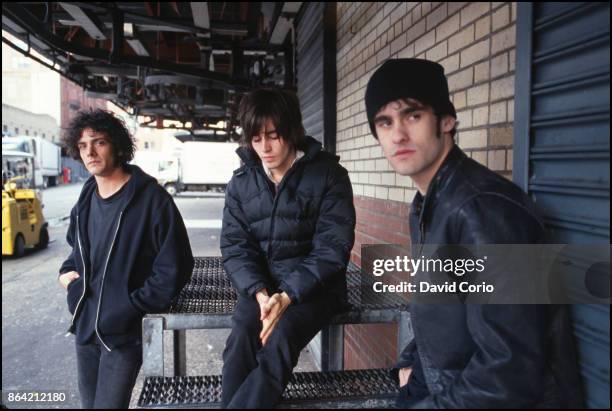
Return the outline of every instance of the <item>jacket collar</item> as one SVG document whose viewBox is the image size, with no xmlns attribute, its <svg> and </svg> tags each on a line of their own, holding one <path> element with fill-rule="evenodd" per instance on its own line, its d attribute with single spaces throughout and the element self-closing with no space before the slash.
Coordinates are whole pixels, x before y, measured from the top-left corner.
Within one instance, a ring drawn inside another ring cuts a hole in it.
<svg viewBox="0 0 612 411">
<path fill-rule="evenodd" d="M 142 171 L 139 167 L 131 164 L 126 164 L 126 169 L 132 176 L 128 182 L 126 188 L 127 200 L 126 204 L 130 203 L 135 194 L 148 184 L 155 181 L 155 179 Z M 97 186 L 95 178 L 92 174 L 85 182 L 77 203 L 77 209 L 81 211 L 89 206 L 90 198 Z"/>
<path fill-rule="evenodd" d="M 313 159 L 322 149 L 322 144 L 310 136 L 305 136 L 305 143 L 303 147 L 298 148 L 304 152 L 304 156 L 298 161 L 309 161 Z M 255 166 L 261 164 L 261 160 L 254 150 L 249 147 L 241 146 L 235 151 L 246 166 Z"/>
<path fill-rule="evenodd" d="M 263 168 L 266 175 L 270 180 L 270 181 L 276 185 L 277 184 L 274 180 L 271 170 L 269 169 L 262 163 L 262 168 Z M 299 160 L 304 156 L 304 152 L 300 150 L 297 150 L 296 155 L 290 167 L 290 168 Z"/>
<path fill-rule="evenodd" d="M 447 186 L 452 176 L 462 162 L 466 159 L 466 155 L 455 143 L 451 149 L 430 183 L 426 194 L 423 198 L 419 191 L 414 198 L 412 205 L 412 213 L 418 216 L 419 223 L 422 224 L 436 204 L 441 194 Z"/>
</svg>

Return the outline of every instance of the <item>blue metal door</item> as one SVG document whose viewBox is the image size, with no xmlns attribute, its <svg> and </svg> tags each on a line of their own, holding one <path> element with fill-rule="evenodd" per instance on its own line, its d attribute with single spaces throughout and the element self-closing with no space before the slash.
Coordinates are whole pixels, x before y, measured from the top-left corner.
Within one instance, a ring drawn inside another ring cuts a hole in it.
<svg viewBox="0 0 612 411">
<path fill-rule="evenodd" d="M 609 3 L 543 3 L 518 3 L 517 23 L 516 76 L 514 147 L 514 180 L 535 200 L 555 243 L 572 244 L 610 244 L 610 28 Z M 610 364 L 610 305 L 597 305 L 577 304 L 572 306 L 573 322 L 586 405 L 590 408 L 610 408 L 609 384 Z"/>
</svg>

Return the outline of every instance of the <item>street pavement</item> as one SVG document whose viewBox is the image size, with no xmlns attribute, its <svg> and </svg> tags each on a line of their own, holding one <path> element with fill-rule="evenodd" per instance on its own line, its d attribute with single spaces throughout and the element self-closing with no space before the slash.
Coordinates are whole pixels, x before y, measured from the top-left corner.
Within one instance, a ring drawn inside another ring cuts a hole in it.
<svg viewBox="0 0 612 411">
<path fill-rule="evenodd" d="M 74 336 L 65 337 L 71 318 L 67 310 L 65 292 L 57 281 L 58 269 L 70 251 L 65 239 L 70 209 L 75 204 L 83 183 L 49 188 L 43 191 L 44 215 L 49 222 L 50 242 L 48 249 L 28 251 L 21 259 L 2 257 L 2 380 L 3 404 L 10 408 L 80 408 L 80 403 L 77 386 Z M 220 256 L 219 239 L 224 198 L 223 194 L 203 193 L 183 193 L 174 199 L 186 223 L 194 256 Z M 207 375 L 220 373 L 222 364 L 221 356 L 229 330 L 188 330 L 187 335 L 187 375 Z M 7 391 L 32 392 L 50 391 L 66 393 L 66 401 L 58 403 L 5 403 Z M 296 371 L 315 371 L 316 367 L 310 351 L 306 349 L 302 353 Z M 166 331 L 165 340 L 166 373 L 172 374 L 171 352 L 172 334 Z M 142 372 L 138 378 L 129 408 L 135 408 L 143 381 Z"/>
</svg>

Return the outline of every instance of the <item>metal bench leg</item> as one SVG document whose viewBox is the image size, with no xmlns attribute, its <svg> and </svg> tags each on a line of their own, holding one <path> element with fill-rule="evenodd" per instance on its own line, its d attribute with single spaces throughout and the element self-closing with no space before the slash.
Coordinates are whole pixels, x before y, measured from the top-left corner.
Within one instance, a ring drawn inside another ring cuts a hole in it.
<svg viewBox="0 0 612 411">
<path fill-rule="evenodd" d="M 398 342 L 397 347 L 398 353 L 398 357 L 409 342 L 414 338 L 414 334 L 411 322 L 410 311 L 401 310 L 400 313 L 400 317 L 398 325 Z"/>
<path fill-rule="evenodd" d="M 173 330 L 173 342 L 174 376 L 187 376 L 186 367 L 186 330 Z"/>
<path fill-rule="evenodd" d="M 142 323 L 143 327 L 143 339 L 142 343 L 143 355 L 142 371 L 144 376 L 164 376 L 164 355 L 163 332 L 163 323 L 164 319 L 160 317 L 151 317 L 145 316 Z"/>
<path fill-rule="evenodd" d="M 343 370 L 344 366 L 344 325 L 330 325 L 322 329 L 321 336 L 322 350 L 321 357 L 321 363 L 322 371 L 338 371 Z"/>
</svg>

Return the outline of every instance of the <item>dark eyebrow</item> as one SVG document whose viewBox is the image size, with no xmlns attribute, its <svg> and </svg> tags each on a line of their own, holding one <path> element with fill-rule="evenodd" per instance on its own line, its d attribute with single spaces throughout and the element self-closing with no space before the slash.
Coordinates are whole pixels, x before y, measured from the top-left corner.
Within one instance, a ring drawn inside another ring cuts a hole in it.
<svg viewBox="0 0 612 411">
<path fill-rule="evenodd" d="M 273 130 L 265 132 L 266 137 L 267 136 L 273 133 L 277 133 L 276 129 Z M 259 137 L 260 133 L 258 133 L 253 135 L 253 138 L 258 137 Z"/>
<path fill-rule="evenodd" d="M 390 117 L 385 115 L 376 115 L 373 121 L 375 123 L 382 121 L 390 121 Z"/>
<path fill-rule="evenodd" d="M 410 106 L 401 110 L 401 115 L 408 115 L 415 112 L 424 110 L 425 108 L 421 106 L 417 106 L 411 107 Z M 390 117 L 385 115 L 378 115 L 374 118 L 373 122 L 376 123 L 380 121 L 390 121 Z"/>
<path fill-rule="evenodd" d="M 401 114 L 404 115 L 410 114 L 417 111 L 421 111 L 424 110 L 424 107 L 415 106 L 413 107 L 408 107 L 402 110 L 401 109 Z"/>
<path fill-rule="evenodd" d="M 96 142 L 100 140 L 105 140 L 103 141 L 109 142 L 110 140 L 106 137 L 97 137 L 90 140 L 92 143 Z M 82 141 L 77 141 L 77 145 L 82 144 L 86 144 L 86 142 Z"/>
</svg>

